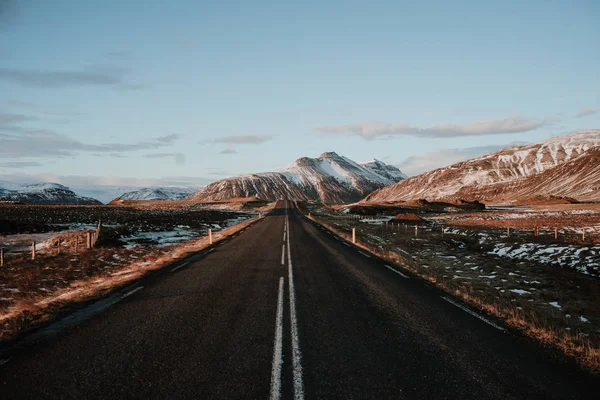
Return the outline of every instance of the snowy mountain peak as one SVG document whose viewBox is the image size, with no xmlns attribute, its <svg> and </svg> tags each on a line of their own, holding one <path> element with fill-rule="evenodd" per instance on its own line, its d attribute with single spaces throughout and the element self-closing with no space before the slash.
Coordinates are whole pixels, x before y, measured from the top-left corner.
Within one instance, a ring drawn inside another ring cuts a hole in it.
<svg viewBox="0 0 600 400">
<path fill-rule="evenodd" d="M 143 188 L 125 193 L 118 198 L 118 200 L 182 200 L 186 198 L 191 194 L 198 190 L 194 188 L 182 187 L 155 187 L 153 188 Z"/>
<path fill-rule="evenodd" d="M 340 203 L 359 200 L 372 191 L 403 179 L 403 174 L 396 168 L 380 162 L 375 169 L 372 165 L 364 166 L 334 152 L 326 152 L 315 158 L 301 157 L 279 171 L 240 176 L 226 179 L 213 183 L 190 197 L 189 200 L 221 200 L 238 197 L 256 197 L 268 200 L 283 198 L 302 200 L 320 200 L 327 203 Z"/>
<path fill-rule="evenodd" d="M 515 190 L 526 179 L 530 186 L 519 191 L 519 196 L 544 194 L 572 197 L 589 200 L 600 196 L 591 192 L 597 185 L 586 178 L 586 184 L 590 187 L 579 192 L 575 190 L 577 183 L 584 181 L 569 176 L 569 169 L 573 174 L 577 173 L 575 166 L 581 167 L 581 158 L 596 159 L 588 157 L 593 150 L 600 149 L 600 130 L 586 130 L 555 136 L 537 143 L 508 147 L 493 153 L 438 169 L 410 178 L 369 195 L 366 201 L 399 201 L 419 199 L 435 200 L 456 198 L 485 200 L 498 198 L 509 199 L 516 194 Z M 558 171 L 559 166 L 562 176 L 554 180 L 552 187 L 550 185 L 552 171 Z M 545 180 L 534 184 L 542 174 L 546 176 Z"/>
<path fill-rule="evenodd" d="M 4 185 L 0 182 L 0 192 L 0 201 L 5 202 L 15 202 L 29 204 L 101 204 L 99 201 L 93 198 L 79 196 L 67 187 L 63 185 L 55 183 L 41 183 L 22 185 L 11 184 L 9 185 Z"/>
</svg>

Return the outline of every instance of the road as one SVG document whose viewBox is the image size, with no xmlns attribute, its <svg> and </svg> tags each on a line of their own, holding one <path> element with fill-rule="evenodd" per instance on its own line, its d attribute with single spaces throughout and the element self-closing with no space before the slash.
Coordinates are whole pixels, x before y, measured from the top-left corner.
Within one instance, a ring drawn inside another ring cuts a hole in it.
<svg viewBox="0 0 600 400">
<path fill-rule="evenodd" d="M 290 201 L 280 201 L 270 215 L 227 242 L 187 262 L 172 266 L 53 327 L 42 331 L 0 358 L 0 398 L 5 399 L 188 399 L 530 399 L 597 398 L 599 381 L 548 353 L 531 341 L 504 330 L 502 326 L 457 302 L 419 279 L 411 277 L 358 250 L 302 217 Z"/>
</svg>

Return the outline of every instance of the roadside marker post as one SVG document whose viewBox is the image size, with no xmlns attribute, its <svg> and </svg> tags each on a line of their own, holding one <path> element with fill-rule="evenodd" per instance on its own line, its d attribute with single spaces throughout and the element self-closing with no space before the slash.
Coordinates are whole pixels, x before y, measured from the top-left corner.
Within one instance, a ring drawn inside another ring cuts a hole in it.
<svg viewBox="0 0 600 400">
<path fill-rule="evenodd" d="M 355 244 L 356 242 L 356 228 L 352 228 L 352 243 Z"/>
<path fill-rule="evenodd" d="M 510 236 L 510 226 L 508 226 L 507 229 L 507 236 Z"/>
<path fill-rule="evenodd" d="M 210 227 L 208 230 L 209 241 L 209 245 L 210 244 L 212 245 L 213 243 L 212 234 L 212 230 Z"/>
<path fill-rule="evenodd" d="M 415 225 L 415 238 L 419 237 L 418 236 L 418 225 Z"/>
<path fill-rule="evenodd" d="M 36 254 L 36 242 L 34 241 L 33 240 L 32 245 L 31 252 L 32 260 L 35 260 Z"/>
<path fill-rule="evenodd" d="M 555 233 L 554 231 L 555 235 L 553 236 L 555 236 L 555 240 L 558 239 L 558 230 L 559 229 L 555 228 Z"/>
<path fill-rule="evenodd" d="M 0 246 L 0 267 L 3 267 L 4 265 L 4 248 L 1 248 Z"/>
</svg>

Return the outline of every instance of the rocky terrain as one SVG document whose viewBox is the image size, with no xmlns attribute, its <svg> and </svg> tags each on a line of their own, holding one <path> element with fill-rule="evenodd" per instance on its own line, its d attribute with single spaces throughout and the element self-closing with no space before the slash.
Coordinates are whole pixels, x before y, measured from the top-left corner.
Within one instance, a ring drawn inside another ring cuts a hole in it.
<svg viewBox="0 0 600 400">
<path fill-rule="evenodd" d="M 0 182 L 0 202 L 11 203 L 38 204 L 54 204 L 77 205 L 86 205 L 101 204 L 101 202 L 93 198 L 80 196 L 65 186 L 54 183 L 42 183 L 26 185 L 17 185 Z"/>
<path fill-rule="evenodd" d="M 358 201 L 373 191 L 401 180 L 404 176 L 400 170 L 377 160 L 361 164 L 332 152 L 322 153 L 318 158 L 303 157 L 277 172 L 271 172 L 243 175 L 214 182 L 187 199 L 191 201 L 211 201 L 242 197 L 255 197 L 265 200 L 275 200 L 281 198 L 297 200 L 317 200 L 327 203 L 342 203 Z"/>
<path fill-rule="evenodd" d="M 364 200 L 368 202 L 383 202 L 406 201 L 418 199 L 455 201 L 459 199 L 495 202 L 524 202 L 530 198 L 561 197 L 583 201 L 600 201 L 600 171 L 598 167 L 600 158 L 600 130 L 589 130 L 556 136 L 538 143 L 507 148 L 497 152 L 418 175 L 372 193 Z"/>
</svg>

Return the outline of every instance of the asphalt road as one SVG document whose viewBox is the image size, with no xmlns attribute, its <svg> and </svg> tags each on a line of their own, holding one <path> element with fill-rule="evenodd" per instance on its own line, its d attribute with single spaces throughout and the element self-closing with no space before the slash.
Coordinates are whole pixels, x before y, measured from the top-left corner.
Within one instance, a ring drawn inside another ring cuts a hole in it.
<svg viewBox="0 0 600 400">
<path fill-rule="evenodd" d="M 0 352 L 0 399 L 188 399 L 530 399 L 597 398 L 600 386 L 597 380 L 524 338 L 506 331 L 503 327 L 421 281 L 392 268 L 334 237 L 330 233 L 303 218 L 290 202 L 280 201 L 273 213 L 234 238 L 187 263 L 177 264 L 24 340 L 19 346 Z"/>
</svg>

